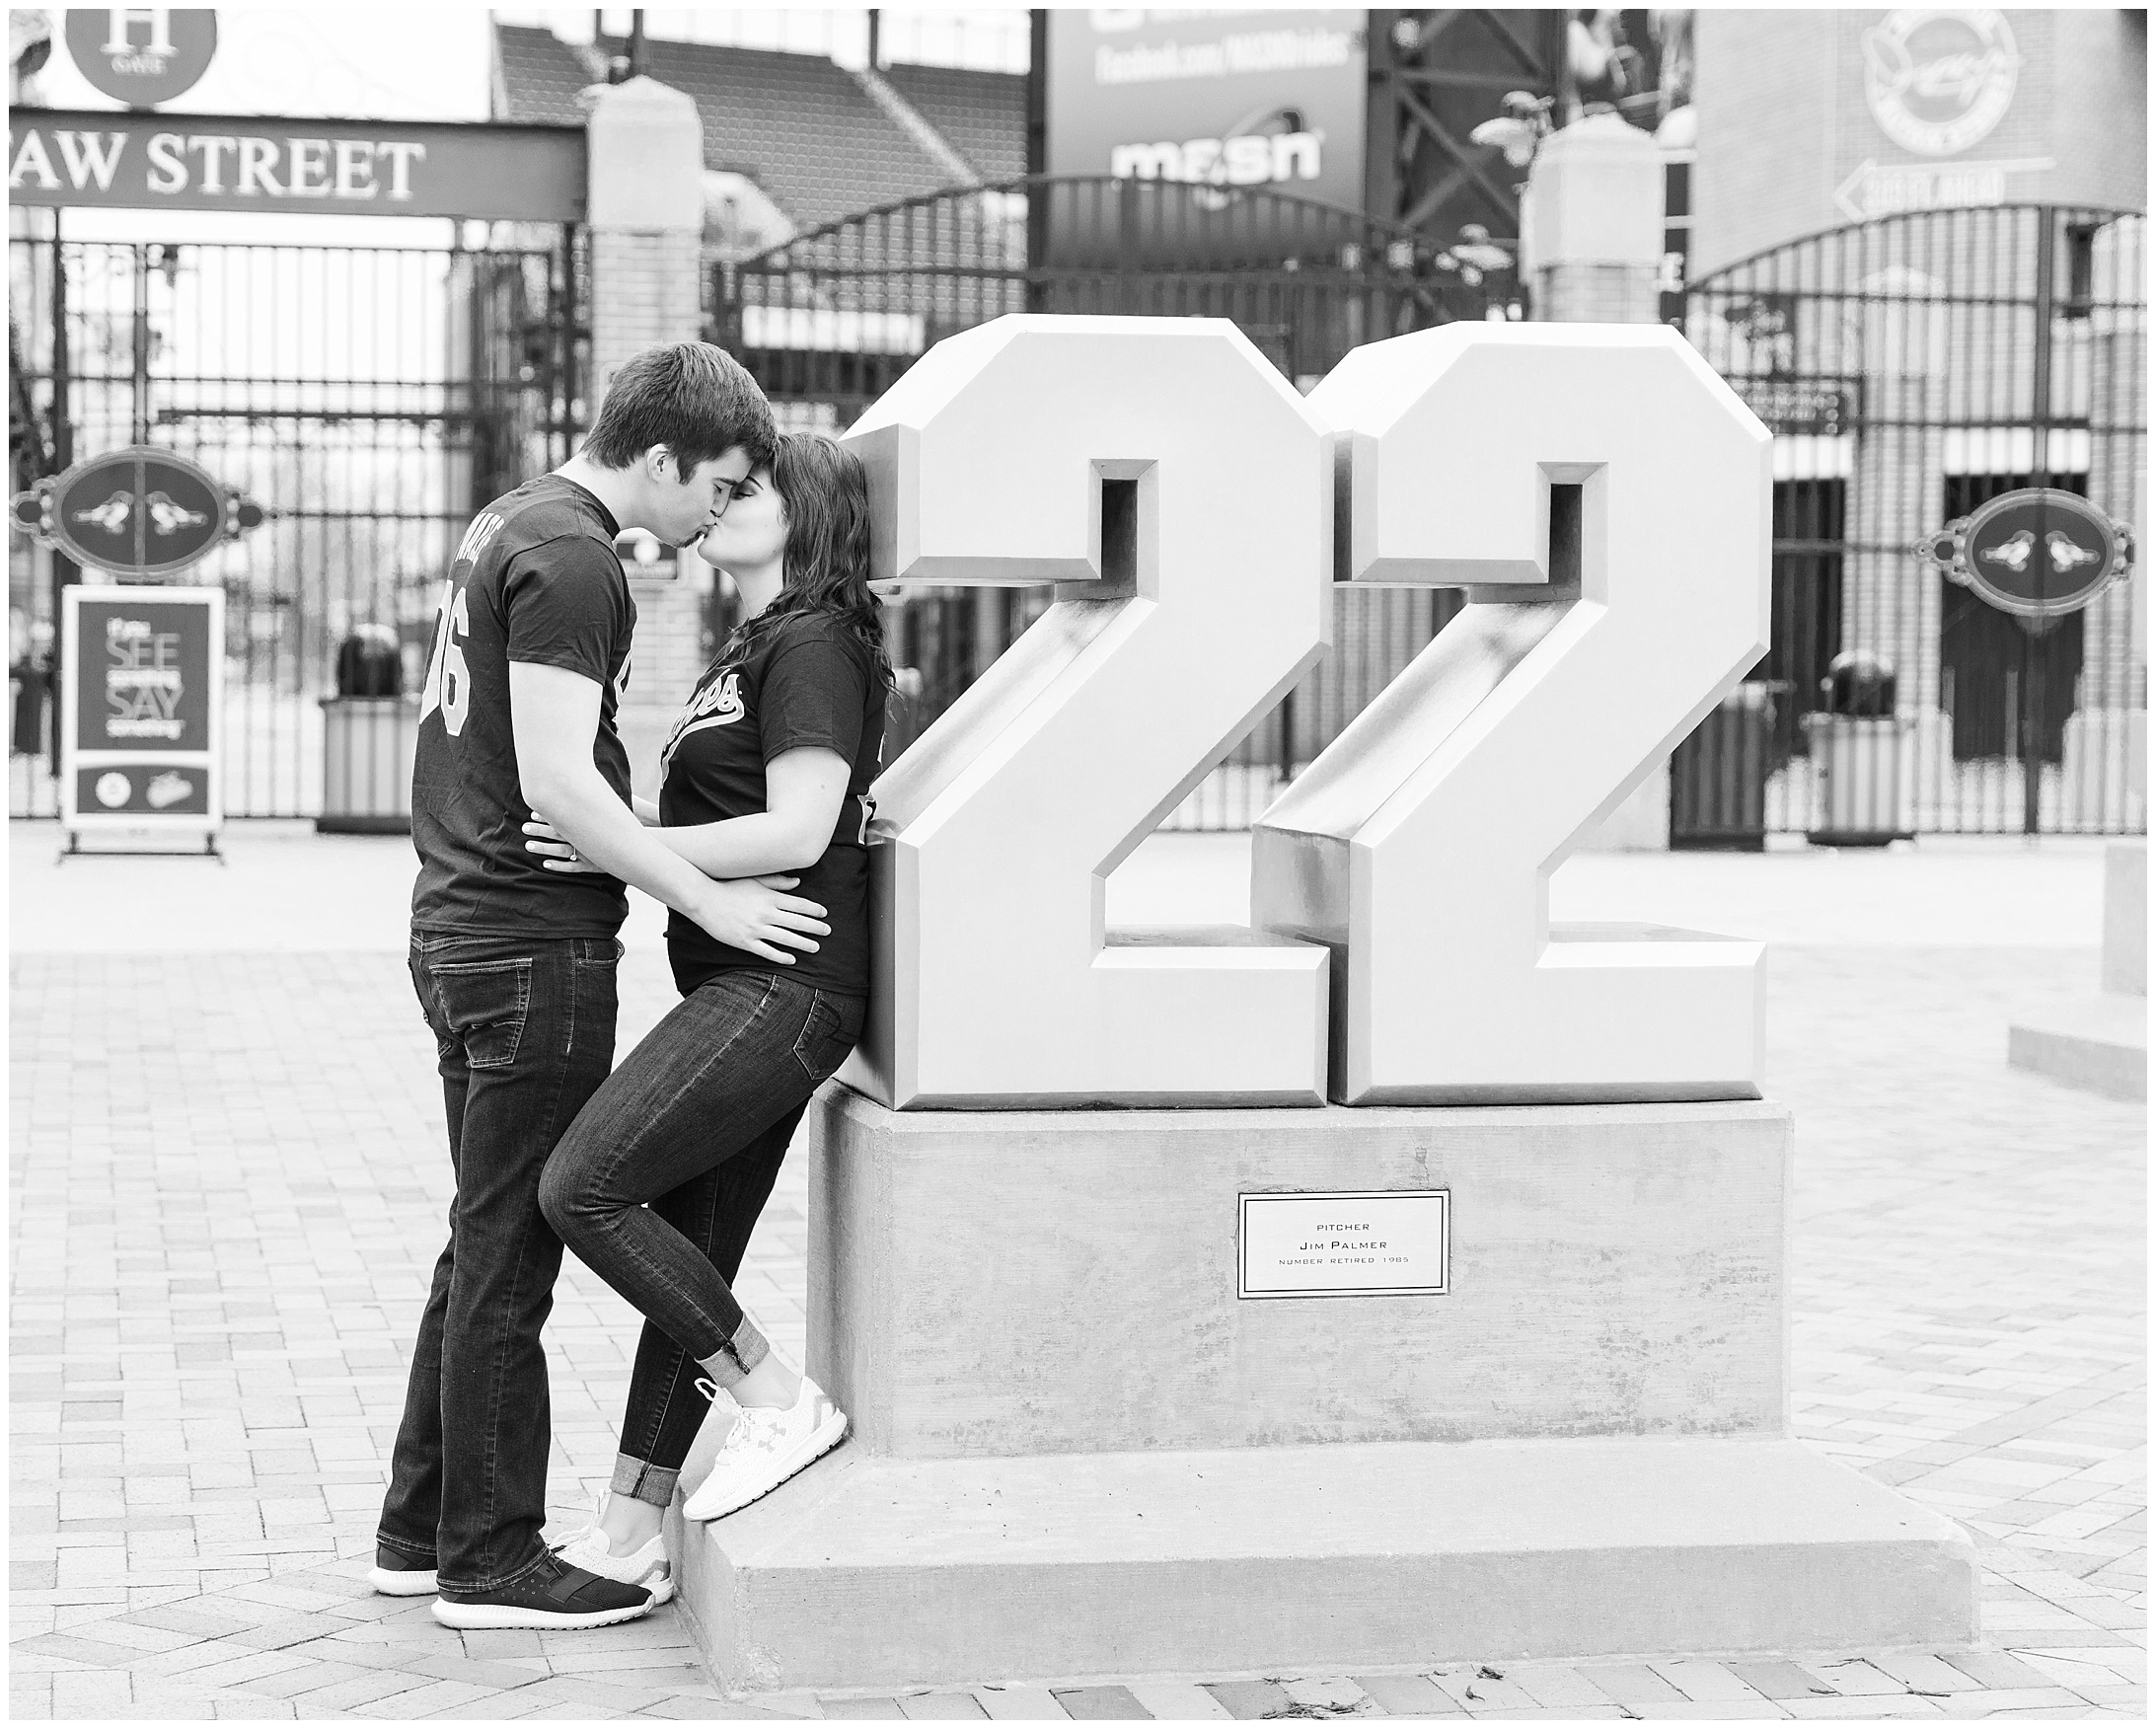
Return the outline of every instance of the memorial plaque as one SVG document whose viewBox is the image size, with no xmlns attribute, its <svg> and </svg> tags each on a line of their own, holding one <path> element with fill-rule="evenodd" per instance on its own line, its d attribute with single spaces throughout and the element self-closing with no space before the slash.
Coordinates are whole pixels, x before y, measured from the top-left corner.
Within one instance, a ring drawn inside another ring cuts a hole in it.
<svg viewBox="0 0 2156 1729">
<path fill-rule="evenodd" d="M 1238 1297 L 1249 1299 L 1307 1297 L 1441 1295 L 1448 1292 L 1450 1190 L 1244 1193 L 1240 1196 Z"/>
</svg>

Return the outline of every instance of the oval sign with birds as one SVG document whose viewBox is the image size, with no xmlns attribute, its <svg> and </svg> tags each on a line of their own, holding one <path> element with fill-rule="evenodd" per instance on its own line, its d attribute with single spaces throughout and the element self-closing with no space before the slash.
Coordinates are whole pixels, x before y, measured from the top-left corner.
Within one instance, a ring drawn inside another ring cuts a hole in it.
<svg viewBox="0 0 2156 1729">
<path fill-rule="evenodd" d="M 2133 533 L 2083 496 L 2054 488 L 2028 488 L 2001 494 L 1928 538 L 1917 550 L 1954 580 L 1975 590 L 1992 605 L 2026 619 L 2049 619 L 2086 608 L 2109 583 L 2132 567 Z"/>
<path fill-rule="evenodd" d="M 15 521 L 80 563 L 125 577 L 158 577 L 176 573 L 196 564 L 223 540 L 260 523 L 262 512 L 186 457 L 152 446 L 132 446 L 87 461 L 16 497 Z"/>
</svg>

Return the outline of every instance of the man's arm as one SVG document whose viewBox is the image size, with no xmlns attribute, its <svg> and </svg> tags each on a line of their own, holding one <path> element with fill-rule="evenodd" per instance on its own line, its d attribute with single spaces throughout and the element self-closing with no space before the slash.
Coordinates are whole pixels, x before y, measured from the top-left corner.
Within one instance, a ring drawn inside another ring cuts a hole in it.
<svg viewBox="0 0 2156 1729">
<path fill-rule="evenodd" d="M 767 766 L 768 810 L 712 823 L 659 829 L 655 839 L 712 878 L 740 878 L 804 869 L 821 859 L 834 837 L 852 774 L 851 765 L 838 752 L 821 747 L 801 747 L 781 753 Z M 577 850 L 543 820 L 526 825 L 528 850 L 546 857 L 548 868 L 565 871 L 581 867 Z"/>
<path fill-rule="evenodd" d="M 603 693 L 597 682 L 564 668 L 514 660 L 509 663 L 511 719 L 522 792 L 527 804 L 550 821 L 585 860 L 689 917 L 718 940 L 781 964 L 792 964 L 793 950 L 814 952 L 819 937 L 830 934 L 820 906 L 752 880 L 718 882 L 659 843 L 607 784 L 592 758 Z"/>
</svg>

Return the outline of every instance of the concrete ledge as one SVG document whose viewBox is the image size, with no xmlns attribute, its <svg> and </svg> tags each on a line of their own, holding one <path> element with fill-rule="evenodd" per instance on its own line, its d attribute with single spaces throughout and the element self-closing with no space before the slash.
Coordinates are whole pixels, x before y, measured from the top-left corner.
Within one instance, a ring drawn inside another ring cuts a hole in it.
<svg viewBox="0 0 2156 1729">
<path fill-rule="evenodd" d="M 1588 1441 L 1343 1446 L 900 1462 L 846 1447 L 762 1502 L 716 1524 L 670 1534 L 683 1562 L 681 1599 L 716 1678 L 729 1689 L 892 1687 L 1145 1673 L 1394 1665 L 1466 1659 L 1568 1659 L 1617 1653 L 1732 1653 L 1967 1643 L 1977 1637 L 1974 1548 L 1955 1525 L 1793 1441 Z"/>
<path fill-rule="evenodd" d="M 2113 843 L 2106 851 L 2102 987 L 2105 992 L 2146 997 L 2146 841 Z"/>
<path fill-rule="evenodd" d="M 2107 994 L 2086 1000 L 2037 1020 L 2009 1026 L 2008 1061 L 2011 1066 L 2043 1074 L 2061 1083 L 2117 1099 L 2135 1101 L 2147 1098 L 2147 1009 L 2145 997 Z"/>
</svg>

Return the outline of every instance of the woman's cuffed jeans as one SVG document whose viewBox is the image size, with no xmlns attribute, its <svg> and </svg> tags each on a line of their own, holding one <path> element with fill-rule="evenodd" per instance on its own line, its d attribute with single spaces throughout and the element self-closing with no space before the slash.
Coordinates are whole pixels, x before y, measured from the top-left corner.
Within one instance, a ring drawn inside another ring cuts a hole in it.
<svg viewBox="0 0 2156 1729">
<path fill-rule="evenodd" d="M 591 1097 L 547 1164 L 539 1194 L 546 1219 L 574 1252 L 646 1316 L 632 1377 L 614 1490 L 661 1506 L 668 1503 L 706 1407 L 698 1380 L 733 1386 L 768 1355 L 769 1344 L 744 1314 L 731 1289 L 749 1240 L 811 1094 L 839 1066 L 861 1034 L 866 999 L 820 990 L 776 971 L 723 972 L 685 998 Z"/>
</svg>

